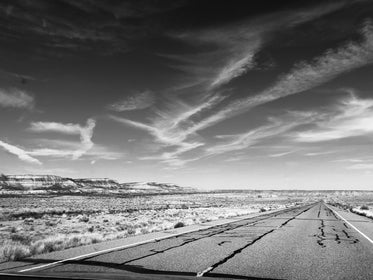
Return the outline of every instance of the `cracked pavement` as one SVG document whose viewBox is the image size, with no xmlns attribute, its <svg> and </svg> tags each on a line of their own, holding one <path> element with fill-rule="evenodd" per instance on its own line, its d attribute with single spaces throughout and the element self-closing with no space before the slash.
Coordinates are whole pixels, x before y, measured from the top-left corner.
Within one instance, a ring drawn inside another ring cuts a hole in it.
<svg viewBox="0 0 373 280">
<path fill-rule="evenodd" d="M 219 279 L 373 279 L 373 245 L 334 213 L 334 210 L 347 217 L 349 222 L 363 229 L 368 236 L 373 237 L 373 224 L 372 220 L 334 208 L 333 211 L 322 202 L 291 209 L 287 209 L 192 232 L 123 249 L 116 250 L 84 258 L 64 261 L 52 266 L 34 270 L 27 273 L 33 275 L 55 275 L 66 277 L 80 275 L 96 277 L 104 276 L 113 279 L 124 275 L 129 279 L 152 279 L 165 277 L 186 279 L 198 277 L 211 277 Z"/>
</svg>

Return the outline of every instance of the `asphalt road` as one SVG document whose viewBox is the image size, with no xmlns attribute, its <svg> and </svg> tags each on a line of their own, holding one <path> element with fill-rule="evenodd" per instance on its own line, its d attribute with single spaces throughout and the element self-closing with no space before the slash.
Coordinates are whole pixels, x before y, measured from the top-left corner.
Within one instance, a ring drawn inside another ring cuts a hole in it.
<svg viewBox="0 0 373 280">
<path fill-rule="evenodd" d="M 320 203 L 280 211 L 180 235 L 127 248 L 104 252 L 94 256 L 82 257 L 71 260 L 49 261 L 44 259 L 21 262 L 15 262 L 6 269 L 0 268 L 0 272 L 10 271 L 19 275 L 49 276 L 54 275 L 66 277 L 110 279 L 190 279 L 198 277 L 212 277 L 222 279 L 373 279 L 373 220 Z"/>
</svg>

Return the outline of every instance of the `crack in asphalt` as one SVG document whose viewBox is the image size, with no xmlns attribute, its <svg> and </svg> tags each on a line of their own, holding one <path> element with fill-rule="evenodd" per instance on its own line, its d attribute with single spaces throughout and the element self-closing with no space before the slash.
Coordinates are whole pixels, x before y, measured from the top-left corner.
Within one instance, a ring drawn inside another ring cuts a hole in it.
<svg viewBox="0 0 373 280">
<path fill-rule="evenodd" d="M 318 210 L 318 214 L 317 217 L 319 218 L 320 217 L 321 207 L 321 203 Z"/>
<path fill-rule="evenodd" d="M 193 233 L 188 233 L 185 235 L 198 233 L 202 235 L 196 238 L 192 238 L 188 237 L 188 239 L 184 239 L 183 243 L 160 250 L 153 249 L 149 250 L 154 253 L 149 254 L 136 258 L 131 259 L 120 264 L 125 265 L 131 262 L 143 259 L 152 256 L 163 253 L 170 250 L 180 247 L 184 246 L 192 242 L 217 235 L 232 230 L 242 227 L 249 226 L 251 227 L 262 221 L 275 217 L 279 215 L 298 210 L 301 207 L 294 209 L 289 209 L 281 210 L 274 215 L 270 214 L 264 215 L 260 217 L 249 218 L 244 224 L 236 224 L 244 221 L 239 221 L 217 226 L 212 228 L 199 230 Z M 86 260 L 97 258 L 99 256 L 90 257 L 85 259 Z M 144 244 L 139 245 L 130 248 L 135 248 L 140 246 L 144 246 Z M 109 252 L 104 254 L 98 255 L 101 256 L 107 254 L 113 253 L 114 252 Z M 172 238 L 178 238 L 183 237 L 182 235 L 177 237 Z M 203 231 L 207 231 L 206 235 Z M 210 234 L 209 231 L 214 231 Z M 128 250 L 127 248 L 122 250 Z M 118 250 L 117 252 L 122 251 Z M 158 242 L 151 242 L 156 243 Z M 151 243 L 146 244 L 147 245 Z"/>
<path fill-rule="evenodd" d="M 131 262 L 139 260 L 152 256 L 163 253 L 170 250 L 181 247 L 193 242 L 220 234 L 224 233 L 224 232 L 236 229 L 241 227 L 250 226 L 250 227 L 255 226 L 258 221 L 252 222 L 251 222 L 246 224 L 231 226 L 231 224 L 226 225 L 225 224 L 223 229 L 214 232 L 209 234 L 205 234 L 198 238 L 191 238 L 186 240 L 185 239 L 183 243 L 173 246 L 169 247 L 165 249 L 157 251 L 153 251 L 154 253 L 146 255 L 126 261 L 120 264 L 125 265 Z M 262 220 L 271 218 L 271 216 L 266 217 L 266 218 L 259 220 L 260 221 Z M 154 250 L 153 248 L 151 251 Z M 222 226 L 217 226 L 220 227 Z"/>
<path fill-rule="evenodd" d="M 254 244 L 260 240 L 267 235 L 282 227 L 286 226 L 289 222 L 293 220 L 298 216 L 302 214 L 312 208 L 313 206 L 310 207 L 302 211 L 293 217 L 289 219 L 276 228 L 270 230 L 259 236 L 245 245 L 238 249 L 232 252 L 231 254 L 217 262 L 211 266 L 202 271 L 197 273 L 196 277 L 209 276 L 205 274 L 209 273 L 222 264 L 226 262 L 234 257 L 245 249 Z"/>
<path fill-rule="evenodd" d="M 111 265 L 121 269 L 129 271 L 136 270 L 141 273 L 147 273 L 144 271 L 150 271 L 155 274 L 159 271 L 143 268 L 139 269 L 139 267 L 131 265 L 127 265 L 127 263 L 142 259 L 151 256 L 163 253 L 169 250 L 180 247 L 192 242 L 202 239 L 210 237 L 232 230 L 242 227 L 246 227 L 248 226 L 252 227 L 261 222 L 278 216 L 283 214 L 296 212 L 305 207 L 305 206 L 294 208 L 281 210 L 275 213 L 271 213 L 260 216 L 232 222 L 228 224 L 219 225 L 207 229 L 203 229 L 190 233 L 186 233 L 176 237 L 172 237 L 169 239 L 178 238 L 185 238 L 181 244 L 169 247 L 163 250 L 156 251 L 156 249 L 150 249 L 153 253 L 143 256 L 121 263 Z M 72 264 L 87 264 L 96 262 L 101 263 L 94 260 L 97 257 L 138 247 L 151 244 L 151 243 L 155 244 L 160 242 L 159 240 L 155 240 L 145 244 L 140 244 L 132 247 L 109 252 L 77 260 L 71 260 L 61 263 L 59 266 L 69 263 Z M 266 235 L 281 227 L 285 226 L 290 221 L 286 221 L 278 227 L 270 230 L 251 241 L 245 247 L 252 245 Z M 313 207 L 314 204 L 307 206 L 307 209 L 302 211 L 294 217 L 288 220 L 293 220 L 297 216 Z M 184 275 L 191 275 L 190 273 L 178 272 L 173 272 L 170 274 L 177 275 L 177 274 Z M 189 234 L 194 234 L 201 235 L 198 237 L 190 238 Z M 168 274 L 166 270 L 158 273 Z M 239 252 L 236 249 L 235 254 Z M 195 271 L 191 274 L 195 275 Z M 241 248 L 242 251 L 245 248 Z"/>
<path fill-rule="evenodd" d="M 217 244 L 219 246 L 221 246 L 226 243 L 230 243 L 232 242 L 228 240 L 226 241 L 222 241 Z"/>
<path fill-rule="evenodd" d="M 351 244 L 355 244 L 355 243 L 359 242 L 359 240 L 349 235 L 345 229 L 344 228 L 341 232 L 346 236 L 346 239 L 341 239 L 340 235 L 337 233 L 339 233 L 333 225 L 329 226 L 329 227 L 334 233 L 328 233 L 328 235 L 332 235 L 335 237 L 333 238 L 327 238 L 327 234 L 325 230 L 326 230 L 327 226 L 326 227 L 325 222 L 322 218 L 321 221 L 321 225 L 317 228 L 320 230 L 320 234 L 318 234 L 312 235 L 318 238 L 317 243 L 323 248 L 327 247 L 326 246 L 325 241 L 336 241 L 338 245 L 339 244 L 343 241 L 348 242 Z M 332 213 L 335 218 L 336 218 L 336 221 L 341 221 L 330 209 L 326 208 L 325 208 L 327 215 L 327 216 L 331 216 Z M 348 228 L 346 224 L 343 222 L 344 227 Z"/>
</svg>

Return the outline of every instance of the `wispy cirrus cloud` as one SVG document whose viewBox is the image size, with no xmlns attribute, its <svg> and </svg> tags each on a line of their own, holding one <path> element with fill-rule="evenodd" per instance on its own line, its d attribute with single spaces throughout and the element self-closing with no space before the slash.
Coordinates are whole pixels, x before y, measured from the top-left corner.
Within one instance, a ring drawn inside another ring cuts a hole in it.
<svg viewBox="0 0 373 280">
<path fill-rule="evenodd" d="M 357 164 L 354 164 L 350 166 L 347 167 L 347 169 L 356 170 L 373 170 L 373 163 L 361 163 Z"/>
<path fill-rule="evenodd" d="M 41 149 L 37 149 L 30 152 L 29 153 L 35 156 L 55 156 L 59 157 L 64 156 L 72 156 L 72 159 L 77 159 L 89 151 L 94 145 L 92 141 L 93 131 L 97 122 L 93 119 L 88 119 L 85 127 L 78 124 L 68 123 L 67 124 L 54 122 L 32 122 L 30 126 L 29 130 L 35 132 L 47 132 L 49 131 L 63 133 L 63 134 L 78 135 L 80 136 L 80 145 L 78 149 L 71 151 L 62 151 L 54 149 L 45 148 Z"/>
<path fill-rule="evenodd" d="M 301 93 L 325 83 L 344 73 L 358 68 L 373 62 L 373 27 L 371 21 L 366 21 L 360 32 L 363 38 L 362 42 L 351 42 L 334 50 L 328 50 L 322 55 L 316 58 L 310 63 L 299 63 L 287 74 L 281 78 L 271 87 L 256 95 L 234 101 L 216 113 L 202 120 L 189 129 L 194 132 L 208 127 L 239 114 L 241 114 L 255 107 L 292 95 Z"/>
<path fill-rule="evenodd" d="M 218 138 L 223 139 L 225 143 L 213 145 L 205 149 L 207 155 L 217 155 L 235 151 L 242 150 L 255 145 L 266 139 L 279 136 L 303 124 L 311 123 L 318 118 L 318 115 L 311 112 L 307 113 L 301 112 L 290 112 L 283 116 L 274 118 L 272 117 L 268 119 L 269 123 L 240 134 L 218 136 Z M 284 153 L 274 155 L 276 156 L 283 156 L 291 153 L 295 151 L 292 151 Z"/>
<path fill-rule="evenodd" d="M 34 97 L 27 93 L 26 91 L 14 88 L 8 90 L 0 89 L 0 107 L 9 108 L 30 109 L 34 108 Z"/>
<path fill-rule="evenodd" d="M 336 151 L 326 151 L 324 152 L 313 152 L 305 153 L 304 155 L 309 157 L 318 156 L 327 155 L 336 153 Z"/>
<path fill-rule="evenodd" d="M 273 154 L 271 154 L 268 156 L 274 158 L 281 157 L 294 153 L 296 151 L 290 151 L 286 152 L 279 153 Z"/>
<path fill-rule="evenodd" d="M 175 67 L 186 72 L 194 76 L 195 81 L 191 83 L 194 87 L 198 82 L 205 85 L 206 89 L 211 90 L 227 84 L 231 81 L 257 66 L 255 60 L 255 56 L 261 49 L 266 42 L 271 38 L 273 33 L 279 30 L 293 27 L 312 20 L 337 10 L 346 5 L 348 1 L 339 1 L 339 2 L 323 4 L 291 11 L 284 10 L 264 16 L 259 16 L 255 18 L 234 23 L 227 26 L 202 30 L 191 32 L 183 32 L 179 34 L 170 35 L 198 46 L 208 46 L 212 49 L 209 53 L 205 51 L 201 54 L 185 55 L 180 56 L 174 55 L 169 57 L 182 63 Z"/>
<path fill-rule="evenodd" d="M 3 141 L 0 141 L 0 145 L 3 149 L 9 153 L 17 156 L 20 160 L 30 163 L 37 164 L 41 165 L 42 163 L 37 159 L 29 155 L 29 153 L 25 150 L 14 145 L 7 143 Z"/>
<path fill-rule="evenodd" d="M 230 118 L 246 112 L 253 108 L 276 100 L 285 97 L 303 92 L 323 84 L 342 74 L 365 65 L 373 61 L 373 29 L 371 24 L 368 20 L 361 30 L 362 40 L 357 42 L 352 41 L 333 50 L 329 50 L 308 63 L 304 62 L 296 64 L 289 73 L 281 77 L 270 87 L 253 96 L 234 100 L 225 105 L 221 103 L 222 100 L 216 90 L 242 75 L 255 66 L 255 56 L 266 42 L 271 39 L 271 33 L 282 28 L 290 28 L 339 9 L 349 2 L 342 2 L 316 6 L 312 9 L 300 9 L 296 11 L 287 11 L 269 15 L 247 22 L 236 23 L 227 27 L 175 34 L 172 35 L 178 39 L 187 41 L 191 44 L 205 47 L 202 53 L 198 53 L 178 55 L 166 55 L 177 64 L 170 65 L 183 71 L 188 78 L 184 78 L 185 84 L 181 91 L 192 90 L 188 97 L 197 92 L 198 99 L 187 106 L 182 106 L 187 103 L 178 97 L 168 106 L 155 111 L 157 115 L 149 122 L 140 122 L 110 115 L 110 118 L 121 123 L 147 131 L 155 138 L 156 142 L 161 143 L 167 146 L 172 145 L 180 146 L 184 143 L 194 143 L 197 137 L 201 141 L 198 132 Z M 252 144 L 262 131 L 257 131 L 256 136 L 249 133 L 244 133 L 229 143 L 206 148 L 207 153 L 223 153 L 227 151 L 244 148 Z"/>
<path fill-rule="evenodd" d="M 154 156 L 150 156 L 139 158 L 142 160 L 157 160 L 163 163 L 167 164 L 171 166 L 178 167 L 182 166 L 186 163 L 190 161 L 194 161 L 196 159 L 180 159 L 179 157 L 180 155 L 195 149 L 204 145 L 204 143 L 197 142 L 187 143 L 184 142 L 179 145 L 174 151 L 169 152 L 165 152 L 159 155 Z"/>
<path fill-rule="evenodd" d="M 183 143 L 191 134 L 188 129 L 191 123 L 193 123 L 192 118 L 221 102 L 226 97 L 221 95 L 212 95 L 199 99 L 198 105 L 191 105 L 177 98 L 172 98 L 170 107 L 165 109 L 156 111 L 156 115 L 153 120 L 153 121 L 147 124 L 112 115 L 109 116 L 109 118 L 120 123 L 140 129 L 149 132 L 155 139 L 159 143 L 166 145 L 183 145 Z"/>
<path fill-rule="evenodd" d="M 364 99 L 357 97 L 353 92 L 349 97 L 342 100 L 340 102 L 334 109 L 327 119 L 320 120 L 316 124 L 316 128 L 306 131 L 300 132 L 295 134 L 295 141 L 302 142 L 318 142 L 336 140 L 349 137 L 373 134 L 373 99 Z"/>
<path fill-rule="evenodd" d="M 152 106 L 155 101 L 155 97 L 153 92 L 152 92 L 148 90 L 146 91 L 134 93 L 118 101 L 107 106 L 108 109 L 114 111 L 119 112 L 137 110 L 144 109 L 149 107 Z"/>
<path fill-rule="evenodd" d="M 244 133 L 234 135 L 230 135 L 224 138 L 228 138 L 224 143 L 211 146 L 206 149 L 207 154 L 217 156 L 215 155 L 223 154 L 229 152 L 241 150 L 245 149 L 256 144 L 260 141 L 266 138 L 271 137 L 286 131 L 293 127 L 293 125 L 289 125 L 285 126 L 282 122 L 280 123 L 276 122 L 274 123 L 257 128 Z"/>
<path fill-rule="evenodd" d="M 132 1 L 106 2 L 94 0 L 90 1 L 79 1 L 63 0 L 49 3 L 41 1 L 30 2 L 26 1 L 4 3 L 0 3 L 0 13 L 4 22 L 0 27 L 1 42 L 18 42 L 22 40 L 27 43 L 26 51 L 40 52 L 45 56 L 49 54 L 59 55 L 72 52 L 93 51 L 104 54 L 128 51 L 134 38 L 145 37 L 155 26 L 148 23 L 148 17 L 160 12 L 171 10 L 182 5 L 182 1 L 175 1 L 171 3 L 163 4 L 158 2 L 140 1 Z M 131 24 L 126 23 L 128 19 L 132 20 Z M 59 13 L 62 8 L 65 13 Z M 74 18 L 70 15 L 80 15 Z"/>
</svg>

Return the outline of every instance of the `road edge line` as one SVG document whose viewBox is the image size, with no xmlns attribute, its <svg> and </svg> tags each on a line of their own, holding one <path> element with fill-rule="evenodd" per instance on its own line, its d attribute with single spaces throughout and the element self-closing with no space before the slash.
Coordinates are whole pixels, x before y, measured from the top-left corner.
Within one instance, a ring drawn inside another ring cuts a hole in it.
<svg viewBox="0 0 373 280">
<path fill-rule="evenodd" d="M 354 229 L 360 234 L 364 237 L 371 243 L 373 244 L 373 240 L 371 239 L 357 228 L 348 221 L 336 211 L 328 206 L 329 205 L 325 204 L 329 210 L 330 209 L 332 211 L 337 215 L 351 227 Z"/>
</svg>

